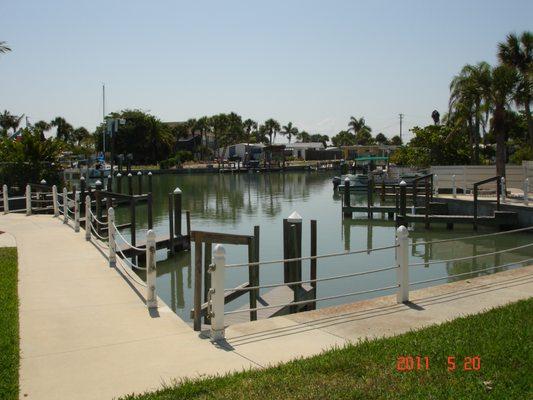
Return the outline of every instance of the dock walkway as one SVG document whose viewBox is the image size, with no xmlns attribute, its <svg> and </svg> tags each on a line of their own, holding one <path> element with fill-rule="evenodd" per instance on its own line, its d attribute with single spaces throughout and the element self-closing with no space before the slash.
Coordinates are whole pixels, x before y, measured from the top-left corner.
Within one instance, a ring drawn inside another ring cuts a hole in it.
<svg viewBox="0 0 533 400">
<path fill-rule="evenodd" d="M 149 313 L 144 303 L 144 289 L 117 269 L 109 268 L 107 261 L 97 246 L 83 240 L 83 231 L 77 234 L 72 229 L 49 215 L 24 216 L 19 214 L 0 215 L 0 230 L 15 237 L 19 258 L 20 336 L 21 346 L 20 399 L 108 399 L 134 392 L 138 393 L 159 388 L 163 382 L 168 384 L 185 377 L 200 377 L 251 368 L 260 368 L 299 357 L 313 355 L 334 346 L 340 346 L 367 337 L 371 338 L 394 335 L 529 297 L 533 295 L 533 266 L 513 270 L 411 292 L 412 304 L 397 304 L 393 295 L 345 305 L 228 326 L 226 333 L 227 341 L 216 345 L 197 333 L 160 301 L 158 311 Z M 12 240 L 5 240 L 5 245 L 12 245 Z"/>
</svg>

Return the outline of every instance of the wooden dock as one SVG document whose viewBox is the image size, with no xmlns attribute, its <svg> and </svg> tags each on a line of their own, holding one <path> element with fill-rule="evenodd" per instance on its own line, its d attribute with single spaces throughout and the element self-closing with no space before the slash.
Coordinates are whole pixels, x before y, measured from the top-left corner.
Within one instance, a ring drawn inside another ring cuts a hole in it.
<svg viewBox="0 0 533 400">
<path fill-rule="evenodd" d="M 133 249 L 127 244 L 123 240 L 119 239 L 116 244 L 117 250 L 123 252 L 125 256 L 130 257 L 145 254 L 146 244 L 146 240 L 147 239 L 143 238 L 136 242 L 135 247 L 142 249 L 142 250 Z M 181 251 L 190 249 L 190 244 L 189 235 L 180 235 L 175 237 L 173 241 L 174 251 Z M 161 249 L 165 248 L 171 250 L 171 242 L 169 234 L 164 236 L 159 235 L 156 239 L 156 249 Z"/>
<path fill-rule="evenodd" d="M 476 217 L 472 215 L 439 215 L 431 214 L 427 216 L 414 214 L 398 215 L 397 220 L 397 224 L 416 223 L 443 223 L 447 224 L 448 228 L 453 228 L 453 224 L 475 224 L 501 227 L 499 228 L 515 226 L 518 224 L 518 216 L 516 212 L 504 211 L 495 211 L 493 216 L 478 216 Z"/>
</svg>

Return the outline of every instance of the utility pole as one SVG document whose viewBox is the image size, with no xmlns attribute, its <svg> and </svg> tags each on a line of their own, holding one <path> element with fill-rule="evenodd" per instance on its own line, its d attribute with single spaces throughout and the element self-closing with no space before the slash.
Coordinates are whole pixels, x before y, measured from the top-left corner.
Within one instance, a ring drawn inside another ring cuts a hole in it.
<svg viewBox="0 0 533 400">
<path fill-rule="evenodd" d="M 103 101 L 102 106 L 103 106 L 102 110 L 103 114 L 103 121 L 105 124 L 105 84 L 103 84 L 103 92 L 102 90 Z M 103 140 L 103 149 L 104 159 L 105 161 L 106 143 L 106 130 L 104 127 Z"/>
<path fill-rule="evenodd" d="M 399 114 L 400 124 L 400 139 L 402 144 L 403 144 L 402 131 L 402 125 L 404 114 L 402 113 Z"/>
</svg>

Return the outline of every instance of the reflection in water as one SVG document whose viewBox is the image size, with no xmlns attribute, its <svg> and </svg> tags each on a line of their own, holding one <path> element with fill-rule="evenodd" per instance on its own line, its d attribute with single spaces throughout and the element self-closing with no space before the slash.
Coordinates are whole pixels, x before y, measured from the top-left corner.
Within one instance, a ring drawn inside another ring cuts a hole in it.
<svg viewBox="0 0 533 400">
<path fill-rule="evenodd" d="M 369 249 L 392 245 L 395 239 L 395 223 L 383 215 L 376 214 L 373 220 L 367 221 L 365 212 L 358 216 L 362 219 L 342 219 L 341 196 L 333 191 L 331 181 L 333 173 L 323 172 L 301 172 L 297 173 L 272 173 L 155 175 L 153 179 L 154 197 L 154 228 L 158 234 L 168 233 L 168 194 L 178 186 L 183 192 L 182 202 L 184 210 L 190 210 L 192 229 L 228 233 L 253 234 L 253 225 L 259 225 L 261 230 L 260 254 L 263 261 L 283 257 L 282 222 L 292 211 L 298 211 L 303 218 L 303 232 L 302 255 L 309 255 L 310 219 L 317 219 L 318 254 L 361 249 Z M 162 300 L 188 322 L 192 301 L 194 249 L 168 258 L 165 250 L 158 250 L 158 268 L 157 291 Z M 410 258 L 411 263 L 450 259 L 475 254 L 482 254 L 527 243 L 532 236 L 526 234 L 513 234 L 475 240 L 461 240 L 442 244 L 413 246 Z M 533 256 L 532 249 L 527 248 L 519 251 L 470 260 L 413 267 L 410 272 L 410 281 L 430 279 L 522 260 Z M 393 249 L 318 260 L 317 277 L 324 277 L 389 266 L 394 263 L 395 253 Z M 320 282 L 317 289 L 317 296 L 322 297 L 392 285 L 396 280 L 395 274 L 389 271 L 360 277 Z M 437 225 L 426 231 L 422 225 L 409 232 L 412 242 L 420 242 L 474 235 L 470 227 L 458 227 L 451 231 Z M 278 283 L 283 280 L 282 264 L 260 267 L 260 284 Z M 226 273 L 226 288 L 234 287 L 248 280 L 247 269 L 231 268 Z M 247 253 L 243 246 L 227 246 L 227 263 L 247 262 Z M 146 205 L 141 205 L 137 213 L 137 222 L 145 229 L 147 224 Z M 317 306 L 322 307 L 358 300 L 365 296 L 320 302 Z M 352 193 L 351 204 L 366 205 L 366 193 Z M 129 211 L 125 208 L 119 208 L 116 213 L 118 223 L 129 222 Z M 247 296 L 243 297 L 227 306 L 229 310 L 246 304 Z M 309 275 L 308 265 L 304 263 L 302 272 L 305 280 Z M 389 291 L 368 296 L 389 294 Z M 469 278 L 469 275 L 449 280 Z M 379 197 L 374 202 L 379 205 Z"/>
</svg>

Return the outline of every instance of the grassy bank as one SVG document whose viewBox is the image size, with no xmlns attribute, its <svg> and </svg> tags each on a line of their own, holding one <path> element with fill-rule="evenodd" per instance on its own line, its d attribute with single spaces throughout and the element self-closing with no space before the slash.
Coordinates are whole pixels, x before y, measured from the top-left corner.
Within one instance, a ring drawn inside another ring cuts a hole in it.
<svg viewBox="0 0 533 400">
<path fill-rule="evenodd" d="M 18 313 L 17 276 L 17 252 L 16 248 L 0 248 L 0 305 L 1 309 L 0 314 L 0 399 L 7 400 L 18 399 L 18 394 L 19 388 L 18 381 L 19 359 L 19 336 Z"/>
<path fill-rule="evenodd" d="M 303 359 L 269 369 L 249 371 L 211 379 L 190 381 L 149 394 L 124 397 L 131 400 L 210 399 L 420 399 L 516 399 L 533 398 L 531 372 L 533 368 L 533 298 L 484 313 L 455 320 L 451 322 L 395 337 L 362 343 L 357 345 L 330 351 L 308 359 Z M 406 355 L 428 357 L 430 369 L 426 369 L 425 357 L 421 359 L 421 367 L 418 371 L 416 358 L 413 371 L 397 372 L 398 357 Z M 472 370 L 464 370 L 465 360 Z M 474 359 L 466 358 L 480 356 L 480 364 Z M 448 371 L 453 365 L 452 360 L 455 364 L 455 369 Z"/>
</svg>

